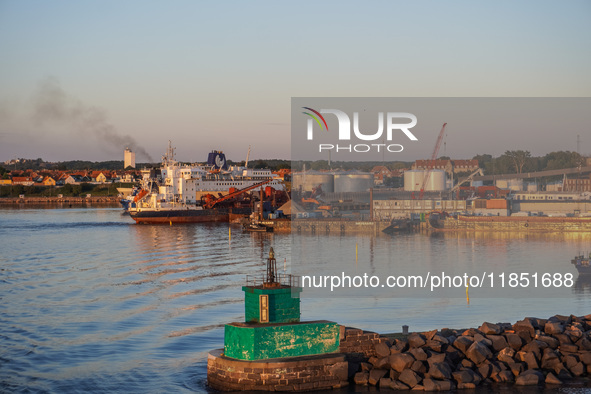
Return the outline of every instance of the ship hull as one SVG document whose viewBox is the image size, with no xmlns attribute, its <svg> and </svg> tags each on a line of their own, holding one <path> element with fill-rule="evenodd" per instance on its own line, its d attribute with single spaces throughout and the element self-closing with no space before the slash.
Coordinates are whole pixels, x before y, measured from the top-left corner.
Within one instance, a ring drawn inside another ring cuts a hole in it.
<svg viewBox="0 0 591 394">
<path fill-rule="evenodd" d="M 580 256 L 570 261 L 574 265 L 578 271 L 580 273 L 578 274 L 591 275 L 591 255 L 590 258 L 586 259 L 581 256 Z"/>
<path fill-rule="evenodd" d="M 230 209 L 209 209 L 197 210 L 194 209 L 190 210 L 150 210 L 130 211 L 129 214 L 138 224 L 161 224 L 184 223 L 201 223 L 224 222 L 229 222 L 230 213 Z M 241 209 L 239 210 L 233 210 L 234 213 L 248 214 Z"/>
</svg>

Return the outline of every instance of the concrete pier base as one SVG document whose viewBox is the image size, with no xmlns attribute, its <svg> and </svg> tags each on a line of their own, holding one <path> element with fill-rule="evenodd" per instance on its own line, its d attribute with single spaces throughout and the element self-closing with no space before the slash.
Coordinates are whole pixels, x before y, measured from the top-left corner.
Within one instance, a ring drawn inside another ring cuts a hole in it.
<svg viewBox="0 0 591 394">
<path fill-rule="evenodd" d="M 320 355 L 271 359 L 259 361 L 248 361 L 232 359 L 222 355 L 223 349 L 215 349 L 208 354 L 208 363 L 207 367 L 208 385 L 215 389 L 223 391 L 248 391 L 252 390 L 271 391 L 286 391 L 299 392 L 343 387 L 348 384 L 348 364 L 344 354 L 337 353 Z"/>
</svg>

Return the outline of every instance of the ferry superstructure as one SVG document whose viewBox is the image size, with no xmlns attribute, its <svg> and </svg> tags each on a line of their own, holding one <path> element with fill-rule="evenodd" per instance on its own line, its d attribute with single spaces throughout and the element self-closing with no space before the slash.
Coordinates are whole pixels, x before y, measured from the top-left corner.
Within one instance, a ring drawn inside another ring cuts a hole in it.
<svg viewBox="0 0 591 394">
<path fill-rule="evenodd" d="M 174 159 L 174 149 L 169 145 L 167 152 L 163 157 L 162 162 L 160 181 L 158 185 L 159 198 L 168 201 L 182 202 L 190 204 L 199 202 L 204 195 L 211 194 L 218 197 L 220 193 L 224 194 L 251 186 L 265 180 L 272 179 L 267 185 L 276 190 L 284 191 L 285 187 L 281 178 L 267 169 L 254 169 L 243 166 L 232 166 L 228 167 L 224 153 L 220 151 L 214 151 L 209 154 L 207 165 L 192 164 L 192 165 L 181 164 Z"/>
</svg>

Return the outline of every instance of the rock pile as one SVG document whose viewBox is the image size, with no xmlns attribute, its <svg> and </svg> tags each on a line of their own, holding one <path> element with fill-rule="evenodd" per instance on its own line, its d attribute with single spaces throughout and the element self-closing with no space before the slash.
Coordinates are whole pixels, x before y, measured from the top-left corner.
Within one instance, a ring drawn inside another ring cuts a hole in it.
<svg viewBox="0 0 591 394">
<path fill-rule="evenodd" d="M 390 341 L 376 341 L 371 352 L 372 356 L 359 364 L 359 368 L 354 377 L 355 384 L 372 385 L 400 390 L 409 389 L 431 391 L 474 388 L 480 384 L 493 383 L 513 383 L 517 385 L 560 385 L 566 380 L 591 374 L 591 315 L 581 317 L 556 315 L 548 319 L 526 318 L 513 324 L 505 323 L 494 324 L 485 322 L 478 329 L 456 330 L 446 329 L 420 333 L 413 333 L 404 339 L 397 339 Z"/>
</svg>

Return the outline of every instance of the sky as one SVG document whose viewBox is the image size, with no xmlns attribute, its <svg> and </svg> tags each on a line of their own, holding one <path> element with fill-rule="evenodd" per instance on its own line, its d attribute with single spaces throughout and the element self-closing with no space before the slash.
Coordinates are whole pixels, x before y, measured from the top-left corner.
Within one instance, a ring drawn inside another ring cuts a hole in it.
<svg viewBox="0 0 591 394">
<path fill-rule="evenodd" d="M 291 97 L 591 97 L 591 1 L 506 1 L 482 2 L 460 1 L 308 1 L 288 2 L 266 1 L 129 1 L 0 0 L 0 162 L 16 158 L 42 158 L 47 161 L 84 160 L 122 160 L 126 145 L 137 151 L 137 161 L 159 161 L 170 139 L 177 150 L 177 158 L 183 161 L 203 161 L 212 149 L 224 150 L 230 160 L 244 160 L 251 145 L 251 158 L 290 158 Z M 519 146 L 508 142 L 514 130 L 499 130 L 495 143 L 483 143 L 475 129 L 469 139 L 459 131 L 446 144 L 447 153 L 461 159 L 484 153 L 499 155 L 510 149 L 524 149 L 538 155 L 557 150 L 576 150 L 576 135 L 581 135 L 581 153 L 591 153 L 591 125 L 585 130 L 561 130 L 561 139 L 551 141 L 533 130 Z M 434 145 L 440 128 L 434 128 L 431 135 L 425 135 L 426 146 Z"/>
</svg>

